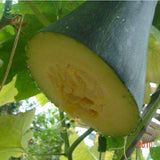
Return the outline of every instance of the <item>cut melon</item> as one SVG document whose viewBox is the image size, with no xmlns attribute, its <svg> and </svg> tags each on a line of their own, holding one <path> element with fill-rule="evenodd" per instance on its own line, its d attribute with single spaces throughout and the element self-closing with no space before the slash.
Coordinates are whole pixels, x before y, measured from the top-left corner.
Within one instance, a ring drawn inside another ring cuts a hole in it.
<svg viewBox="0 0 160 160">
<path fill-rule="evenodd" d="M 135 130 L 139 122 L 141 109 L 143 102 L 145 82 L 146 60 L 146 56 L 149 34 L 156 4 L 156 2 L 118 2 L 86 2 L 70 14 L 50 25 L 34 35 L 27 45 L 27 53 L 28 63 L 31 74 L 39 87 L 54 104 L 62 110 L 74 117 L 78 117 L 103 135 L 116 136 L 127 135 Z"/>
<path fill-rule="evenodd" d="M 35 36 L 31 39 L 28 45 L 28 62 L 32 76 L 36 81 L 41 90 L 45 93 L 50 100 L 54 103 L 62 110 L 74 117 L 79 117 L 85 122 L 89 125 L 93 127 L 100 132 L 105 135 L 123 135 L 129 133 L 135 129 L 139 120 L 139 112 L 136 104 L 132 96 L 116 74 L 105 62 L 92 51 L 82 44 L 73 39 L 63 35 L 55 33 L 45 32 L 40 32 Z"/>
</svg>

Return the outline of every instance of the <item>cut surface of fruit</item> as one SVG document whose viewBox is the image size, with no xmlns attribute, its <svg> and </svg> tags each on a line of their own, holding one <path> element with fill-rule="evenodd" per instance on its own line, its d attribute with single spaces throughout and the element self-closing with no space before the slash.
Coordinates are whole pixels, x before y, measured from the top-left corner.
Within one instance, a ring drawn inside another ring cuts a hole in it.
<svg viewBox="0 0 160 160">
<path fill-rule="evenodd" d="M 86 46 L 71 38 L 58 33 L 48 32 L 38 32 L 29 42 L 27 48 L 27 53 L 28 63 L 31 74 L 39 87 L 54 104 L 67 113 L 72 116 L 81 118 L 85 122 L 103 135 L 115 136 L 120 135 L 127 135 L 135 130 L 139 121 L 139 111 L 136 102 L 128 90 L 111 67 L 104 62 L 101 58 L 88 48 Z"/>
</svg>

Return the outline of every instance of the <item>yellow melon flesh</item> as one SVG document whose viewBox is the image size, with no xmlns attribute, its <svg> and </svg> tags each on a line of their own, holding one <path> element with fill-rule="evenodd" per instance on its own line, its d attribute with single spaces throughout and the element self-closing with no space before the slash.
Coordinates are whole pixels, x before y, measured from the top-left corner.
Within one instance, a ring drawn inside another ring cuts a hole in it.
<svg viewBox="0 0 160 160">
<path fill-rule="evenodd" d="M 113 70 L 99 57 L 92 51 L 84 45 L 69 37 L 59 34 L 51 32 L 40 32 L 33 37 L 29 42 L 27 48 L 28 63 L 31 74 L 39 87 L 54 104 L 67 113 L 72 116 L 81 118 L 86 123 L 104 135 L 116 136 L 121 135 L 126 135 L 134 131 L 139 121 L 139 110 L 132 96 Z"/>
</svg>

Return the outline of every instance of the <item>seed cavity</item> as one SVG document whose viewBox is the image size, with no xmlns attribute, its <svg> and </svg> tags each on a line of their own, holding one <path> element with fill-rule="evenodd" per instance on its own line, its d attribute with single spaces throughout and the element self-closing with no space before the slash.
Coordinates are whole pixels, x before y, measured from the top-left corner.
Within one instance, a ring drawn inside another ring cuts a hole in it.
<svg viewBox="0 0 160 160">
<path fill-rule="evenodd" d="M 103 92 L 102 91 L 95 79 L 88 74 L 84 71 L 81 70 L 75 66 L 70 64 L 63 65 L 61 64 L 56 64 L 51 66 L 50 66 L 48 70 L 48 77 L 51 83 L 57 91 L 61 96 L 61 106 L 64 111 L 69 111 L 71 115 L 75 116 L 79 116 L 77 112 L 75 111 L 80 110 L 81 110 L 88 114 L 88 116 L 95 117 L 93 118 L 97 117 L 99 112 L 102 112 L 104 104 L 100 104 L 98 100 L 101 98 L 102 99 Z"/>
</svg>

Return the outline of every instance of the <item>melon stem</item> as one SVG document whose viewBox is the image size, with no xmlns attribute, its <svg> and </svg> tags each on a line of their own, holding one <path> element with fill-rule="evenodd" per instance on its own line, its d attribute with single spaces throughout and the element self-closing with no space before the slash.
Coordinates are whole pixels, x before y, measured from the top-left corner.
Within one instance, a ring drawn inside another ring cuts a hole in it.
<svg viewBox="0 0 160 160">
<path fill-rule="evenodd" d="M 61 136 L 64 141 L 65 147 L 64 148 L 66 154 L 68 150 L 68 149 L 70 146 L 69 142 L 68 135 L 66 127 L 65 120 L 64 112 L 61 112 L 59 111 L 60 120 L 62 129 L 61 129 L 60 133 L 61 131 Z"/>
<path fill-rule="evenodd" d="M 102 160 L 102 152 L 99 152 L 99 160 Z"/>
<path fill-rule="evenodd" d="M 61 128 L 61 136 L 64 141 L 64 146 L 65 144 L 64 149 L 65 153 L 64 155 L 68 157 L 68 160 L 72 160 L 72 154 L 75 148 L 82 142 L 84 138 L 90 134 L 94 129 L 92 128 L 90 128 L 83 134 L 76 139 L 70 147 L 68 135 L 65 122 L 65 117 L 64 112 L 61 112 L 59 111 L 60 118 L 62 130 Z"/>
<path fill-rule="evenodd" d="M 90 134 L 94 129 L 93 128 L 89 128 L 86 132 L 77 138 L 72 145 L 71 145 L 66 153 L 68 156 L 68 158 L 71 154 L 72 155 L 73 152 L 76 147 L 82 142 L 84 138 Z M 71 159 L 67 159 L 69 160 Z"/>
</svg>

